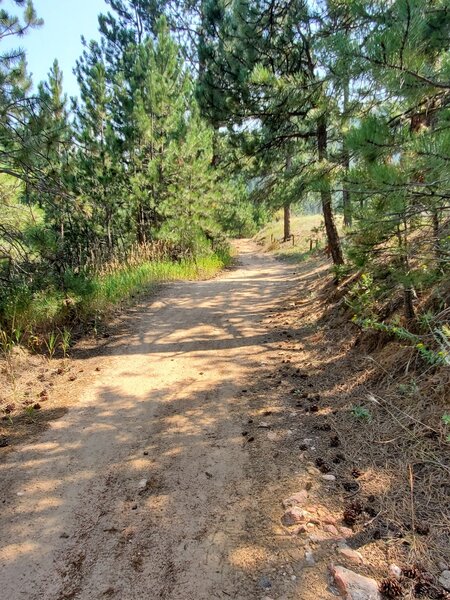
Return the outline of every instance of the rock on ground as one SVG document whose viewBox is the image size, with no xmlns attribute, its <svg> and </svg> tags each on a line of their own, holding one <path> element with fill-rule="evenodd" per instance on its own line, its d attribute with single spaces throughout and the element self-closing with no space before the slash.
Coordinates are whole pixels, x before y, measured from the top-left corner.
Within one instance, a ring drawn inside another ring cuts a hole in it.
<svg viewBox="0 0 450 600">
<path fill-rule="evenodd" d="M 346 600 L 381 600 L 381 595 L 379 594 L 377 582 L 373 579 L 358 574 L 342 566 L 336 566 L 332 565 L 330 569 L 338 589 Z"/>
</svg>

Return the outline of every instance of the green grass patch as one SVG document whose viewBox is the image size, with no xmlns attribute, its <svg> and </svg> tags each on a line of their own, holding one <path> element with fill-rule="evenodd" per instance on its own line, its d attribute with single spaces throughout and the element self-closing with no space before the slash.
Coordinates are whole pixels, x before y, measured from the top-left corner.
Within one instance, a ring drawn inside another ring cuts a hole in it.
<svg viewBox="0 0 450 600">
<path fill-rule="evenodd" d="M 7 297 L 2 300 L 0 331 L 4 339 L 15 343 L 26 343 L 36 349 L 44 347 L 47 336 L 56 330 L 61 330 L 76 323 L 86 323 L 106 314 L 117 306 L 142 293 L 147 293 L 162 283 L 166 282 L 188 280 L 204 280 L 213 277 L 222 269 L 231 263 L 231 256 L 227 251 L 223 251 L 201 255 L 197 259 L 148 261 L 139 264 L 111 267 L 104 273 L 91 276 L 67 272 L 64 279 L 64 291 L 51 285 L 34 292 L 25 286 L 12 289 Z"/>
<path fill-rule="evenodd" d="M 164 282 L 187 280 L 202 280 L 211 278 L 231 262 L 229 256 L 222 253 L 221 255 L 216 254 L 200 257 L 196 260 L 184 260 L 177 262 L 165 261 L 147 262 L 137 266 L 121 268 L 103 276 L 98 276 L 93 279 L 94 291 L 81 305 L 81 309 L 88 314 L 94 311 L 102 313 L 121 302 L 141 292 L 147 292 L 157 285 Z"/>
</svg>

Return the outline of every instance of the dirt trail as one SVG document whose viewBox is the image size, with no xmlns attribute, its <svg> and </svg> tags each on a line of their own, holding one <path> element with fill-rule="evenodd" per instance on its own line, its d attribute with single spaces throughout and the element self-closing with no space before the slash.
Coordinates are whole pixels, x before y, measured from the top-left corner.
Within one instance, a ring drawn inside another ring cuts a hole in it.
<svg viewBox="0 0 450 600">
<path fill-rule="evenodd" d="M 115 598 L 122 600 L 161 599 L 263 598 L 264 592 L 251 575 L 258 553 L 245 531 L 249 511 L 254 504 L 252 470 L 249 466 L 248 439 L 242 436 L 247 417 L 244 392 L 274 351 L 261 321 L 286 292 L 292 291 L 295 281 L 294 268 L 257 251 L 251 242 L 240 242 L 239 267 L 212 281 L 172 284 L 150 308 L 133 313 L 133 325 L 127 335 L 114 339 L 102 358 L 80 358 L 86 371 L 100 365 L 101 371 L 75 407 L 36 440 L 9 454 L 0 468 L 3 505 L 0 516 L 0 596 L 9 600 L 45 600 Z M 307 597 L 297 592 L 290 597 Z"/>
</svg>

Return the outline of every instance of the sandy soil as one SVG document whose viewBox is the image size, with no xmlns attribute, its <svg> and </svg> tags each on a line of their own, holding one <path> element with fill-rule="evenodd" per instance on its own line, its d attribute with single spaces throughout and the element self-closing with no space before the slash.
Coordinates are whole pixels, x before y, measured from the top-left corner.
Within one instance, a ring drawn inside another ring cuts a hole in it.
<svg viewBox="0 0 450 600">
<path fill-rule="evenodd" d="M 260 565 L 279 560 L 246 531 L 248 518 L 257 500 L 248 450 L 252 440 L 242 432 L 248 416 L 244 390 L 252 385 L 256 370 L 270 363 L 276 350 L 261 320 L 295 283 L 294 268 L 256 251 L 251 242 L 240 242 L 239 266 L 212 281 L 173 284 L 150 306 L 131 311 L 126 334 L 113 338 L 101 357 L 77 356 L 84 371 L 100 370 L 74 407 L 31 443 L 23 444 L 6 456 L 0 468 L 2 509 L 0 516 L 0 586 L 2 598 L 36 600 L 114 598 L 126 599 L 261 598 L 267 585 L 258 578 Z M 292 575 L 287 597 L 301 597 Z M 273 537 L 270 524 L 264 535 Z"/>
</svg>

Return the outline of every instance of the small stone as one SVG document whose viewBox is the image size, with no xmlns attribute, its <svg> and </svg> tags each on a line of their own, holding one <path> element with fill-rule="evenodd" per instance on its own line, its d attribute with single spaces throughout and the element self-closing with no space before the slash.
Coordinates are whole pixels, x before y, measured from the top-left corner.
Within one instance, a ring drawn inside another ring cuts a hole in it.
<svg viewBox="0 0 450 600">
<path fill-rule="evenodd" d="M 259 583 L 260 587 L 264 589 L 269 589 L 272 587 L 272 583 L 269 578 L 268 578 L 264 576 L 260 578 Z"/>
<path fill-rule="evenodd" d="M 145 489 L 147 487 L 148 481 L 148 480 L 144 478 L 139 481 L 138 486 L 139 489 Z"/>
<path fill-rule="evenodd" d="M 257 426 L 260 428 L 270 428 L 270 424 L 266 422 L 262 422 Z"/>
<path fill-rule="evenodd" d="M 347 527 L 343 526 L 342 525 L 339 529 L 343 536 L 347 538 L 347 537 L 351 537 L 353 534 L 354 533 L 353 530 Z"/>
<path fill-rule="evenodd" d="M 284 526 L 288 526 L 295 525 L 300 523 L 304 523 L 309 520 L 310 514 L 303 510 L 298 507 L 294 506 L 285 511 L 283 515 L 281 520 Z"/>
<path fill-rule="evenodd" d="M 319 543 L 330 540 L 330 537 L 324 532 L 317 531 L 316 533 L 313 533 L 308 536 L 309 540 L 313 543 Z"/>
<path fill-rule="evenodd" d="M 338 549 L 338 553 L 349 561 L 355 564 L 361 564 L 365 561 L 364 560 L 361 554 L 358 552 L 352 549 L 347 546 L 343 546 L 339 548 Z"/>
<path fill-rule="evenodd" d="M 337 528 L 332 524 L 325 524 L 324 527 L 324 531 L 330 533 L 335 536 L 339 536 L 339 532 Z"/>
<path fill-rule="evenodd" d="M 389 571 L 391 575 L 395 578 L 399 580 L 402 578 L 402 570 L 399 566 L 395 564 L 391 564 L 389 567 Z"/>
<path fill-rule="evenodd" d="M 33 409 L 38 410 L 40 410 L 41 409 L 41 405 L 38 403 L 36 403 L 33 405 Z"/>
<path fill-rule="evenodd" d="M 315 566 L 316 562 L 314 558 L 314 556 L 311 550 L 307 550 L 305 553 L 305 563 L 307 567 L 311 567 Z"/>
<path fill-rule="evenodd" d="M 69 539 L 70 536 L 65 532 L 63 532 L 60 536 L 61 539 Z"/>
<path fill-rule="evenodd" d="M 322 517 L 322 519 L 323 523 L 333 525 L 335 526 L 337 522 L 337 519 L 331 515 L 325 514 Z"/>
<path fill-rule="evenodd" d="M 131 510 L 137 510 L 138 506 L 137 504 L 133 504 L 131 507 Z"/>
<path fill-rule="evenodd" d="M 302 506 L 306 501 L 308 497 L 308 494 L 306 490 L 302 490 L 282 501 L 283 507 L 286 509 L 293 506 Z"/>
<path fill-rule="evenodd" d="M 278 434 L 275 432 L 268 432 L 267 436 L 270 441 L 277 441 L 278 437 Z"/>
<path fill-rule="evenodd" d="M 149 452 L 148 454 L 148 451 L 144 451 L 143 454 L 144 456 L 148 456 Z"/>
<path fill-rule="evenodd" d="M 296 581 L 297 578 L 296 575 L 291 575 L 291 579 L 292 581 Z"/>
<path fill-rule="evenodd" d="M 322 477 L 323 480 L 328 481 L 335 481 L 336 479 L 336 477 L 334 475 L 330 474 L 323 474 Z"/>
<path fill-rule="evenodd" d="M 439 583 L 448 591 L 450 591 L 450 570 L 443 570 L 441 574 L 438 579 Z"/>
<path fill-rule="evenodd" d="M 382 600 L 378 590 L 378 584 L 374 579 L 362 576 L 342 566 L 336 566 L 332 565 L 330 569 L 337 587 L 346 600 Z"/>
</svg>

